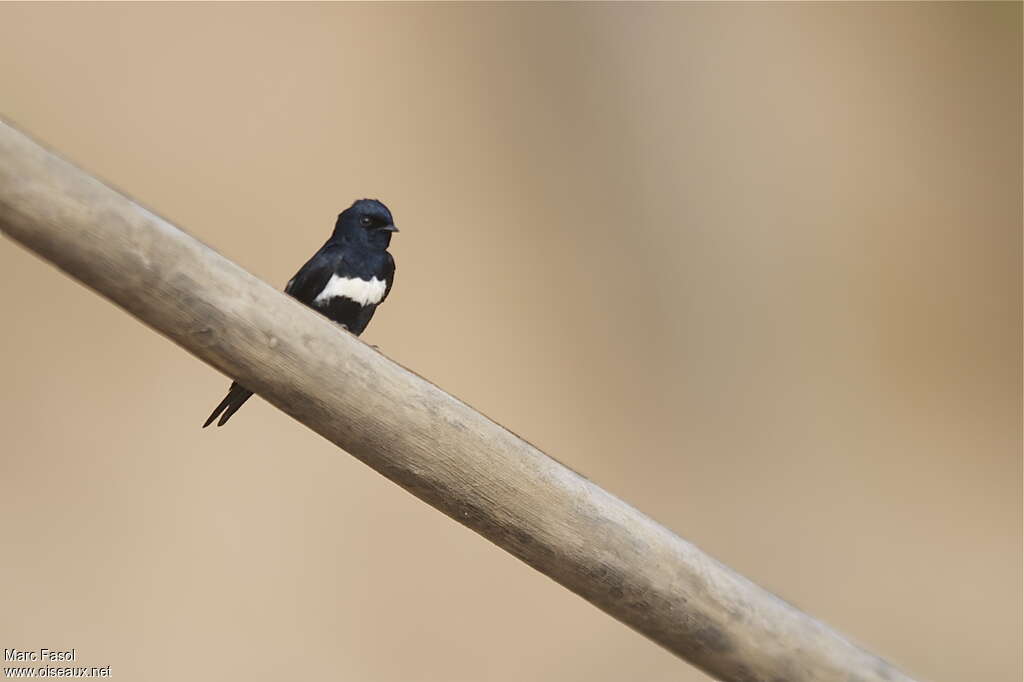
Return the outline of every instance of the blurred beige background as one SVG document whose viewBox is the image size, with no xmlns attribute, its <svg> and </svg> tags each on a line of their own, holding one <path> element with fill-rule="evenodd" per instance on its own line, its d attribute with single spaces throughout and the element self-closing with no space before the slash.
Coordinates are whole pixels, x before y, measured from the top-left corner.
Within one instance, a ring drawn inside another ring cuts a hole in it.
<svg viewBox="0 0 1024 682">
<path fill-rule="evenodd" d="M 924 680 L 1021 680 L 1021 3 L 998 4 L 593 5 L 0 5 L 0 114 L 279 287 L 327 236 L 337 212 L 362 195 L 385 199 L 402 229 L 392 248 L 398 262 L 397 287 L 364 338 L 644 510 L 717 557 Z M 76 647 L 81 665 L 108 665 L 121 680 L 702 680 L 704 676 L 412 497 L 257 399 L 219 431 L 198 428 L 226 389 L 227 379 L 8 241 L 0 245 L 0 292 L 7 321 L 2 337 L 0 647 Z"/>
</svg>

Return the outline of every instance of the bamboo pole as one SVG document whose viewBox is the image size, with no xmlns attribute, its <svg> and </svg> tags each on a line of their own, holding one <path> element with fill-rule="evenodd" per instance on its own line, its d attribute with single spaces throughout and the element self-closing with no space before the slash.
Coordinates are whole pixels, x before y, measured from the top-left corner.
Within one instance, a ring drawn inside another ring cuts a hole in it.
<svg viewBox="0 0 1024 682">
<path fill-rule="evenodd" d="M 203 360 L 252 389 L 274 405 L 422 499 L 710 675 L 726 681 L 909 682 L 909 678 L 819 622 L 721 564 L 678 536 L 455 398 L 375 351 L 321 316 L 274 289 L 175 227 L 0 121 L 0 230 Z"/>
</svg>

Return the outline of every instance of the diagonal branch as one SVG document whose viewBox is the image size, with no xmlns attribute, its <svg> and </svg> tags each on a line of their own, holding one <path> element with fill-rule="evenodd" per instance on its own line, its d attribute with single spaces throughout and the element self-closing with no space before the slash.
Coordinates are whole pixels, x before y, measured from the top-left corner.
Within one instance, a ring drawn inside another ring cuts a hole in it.
<svg viewBox="0 0 1024 682">
<path fill-rule="evenodd" d="M 157 216 L 0 122 L 0 230 L 203 360 L 257 392 L 268 401 L 422 499 L 674 653 L 716 677 L 725 681 L 907 682 L 911 679 L 814 619 L 742 577 L 638 511 L 409 370 L 403 368 Z"/>
</svg>

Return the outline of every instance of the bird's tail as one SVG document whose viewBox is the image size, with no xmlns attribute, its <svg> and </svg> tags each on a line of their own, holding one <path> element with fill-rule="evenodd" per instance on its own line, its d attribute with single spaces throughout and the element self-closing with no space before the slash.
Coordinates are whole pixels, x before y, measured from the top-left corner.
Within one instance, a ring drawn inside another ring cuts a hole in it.
<svg viewBox="0 0 1024 682">
<path fill-rule="evenodd" d="M 215 409 L 203 425 L 203 429 L 208 426 L 220 415 L 217 426 L 223 426 L 230 418 L 253 394 L 252 392 L 239 385 L 237 382 L 233 382 L 227 395 Z"/>
</svg>

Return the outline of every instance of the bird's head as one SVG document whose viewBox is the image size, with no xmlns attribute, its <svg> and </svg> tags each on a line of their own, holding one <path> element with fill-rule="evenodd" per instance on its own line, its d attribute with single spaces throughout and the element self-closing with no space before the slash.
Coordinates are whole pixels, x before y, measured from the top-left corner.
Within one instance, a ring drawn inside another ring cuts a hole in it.
<svg viewBox="0 0 1024 682">
<path fill-rule="evenodd" d="M 389 245 L 392 234 L 399 231 L 395 225 L 390 211 L 383 203 L 375 199 L 359 199 L 339 215 L 335 226 L 334 237 L 343 239 L 347 241 L 382 249 L 386 249 Z"/>
</svg>

